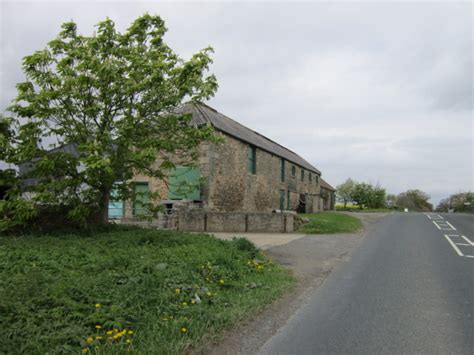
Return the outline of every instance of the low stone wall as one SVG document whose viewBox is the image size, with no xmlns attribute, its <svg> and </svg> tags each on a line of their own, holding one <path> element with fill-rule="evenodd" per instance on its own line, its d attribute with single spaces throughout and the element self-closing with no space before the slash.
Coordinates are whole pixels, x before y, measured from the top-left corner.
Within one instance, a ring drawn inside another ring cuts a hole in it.
<svg viewBox="0 0 474 355">
<path fill-rule="evenodd" d="M 198 232 L 231 232 L 242 233 L 246 232 L 265 233 L 289 233 L 294 232 L 296 224 L 295 222 L 296 214 L 291 212 L 275 213 L 255 213 L 233 212 L 213 212 L 200 209 L 181 209 L 171 214 L 161 214 L 151 220 L 131 218 L 125 218 L 113 221 L 116 223 L 135 225 L 143 227 L 161 229 L 171 229 L 183 231 Z"/>
<path fill-rule="evenodd" d="M 277 232 L 281 233 L 290 232 L 294 232 L 294 224 L 295 213 L 254 213 L 232 212 L 214 212 L 199 210 L 180 210 L 178 214 L 178 230 L 186 231 L 203 232 L 257 232 L 262 233 L 269 232 L 273 233 Z"/>
<path fill-rule="evenodd" d="M 178 229 L 178 216 L 177 212 L 172 214 L 160 214 L 152 219 L 128 218 L 124 218 L 116 220 L 113 220 L 113 223 L 121 224 L 134 225 L 142 227 L 160 229 L 170 229 L 174 230 Z"/>
</svg>

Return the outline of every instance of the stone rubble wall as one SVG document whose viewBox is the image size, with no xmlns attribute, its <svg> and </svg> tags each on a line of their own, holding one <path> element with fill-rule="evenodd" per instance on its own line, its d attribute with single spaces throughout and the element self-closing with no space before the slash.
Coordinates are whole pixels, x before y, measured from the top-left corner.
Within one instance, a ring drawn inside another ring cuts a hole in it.
<svg viewBox="0 0 474 355">
<path fill-rule="evenodd" d="M 255 213 L 233 212 L 223 212 L 207 211 L 200 209 L 181 209 L 170 214 L 161 214 L 151 220 L 132 218 L 124 218 L 115 222 L 116 223 L 134 225 L 148 228 L 161 229 L 167 229 L 192 232 L 231 232 L 242 233 L 246 232 L 271 233 L 291 233 L 295 231 L 295 224 L 296 213 L 289 212 L 273 213 Z"/>
</svg>

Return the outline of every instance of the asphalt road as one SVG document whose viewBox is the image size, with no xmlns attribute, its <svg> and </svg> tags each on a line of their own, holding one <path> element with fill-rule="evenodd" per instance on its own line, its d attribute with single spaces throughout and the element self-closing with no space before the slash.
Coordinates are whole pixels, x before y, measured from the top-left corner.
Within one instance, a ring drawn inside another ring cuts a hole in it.
<svg viewBox="0 0 474 355">
<path fill-rule="evenodd" d="M 389 215 L 377 224 L 348 261 L 330 275 L 328 279 L 310 296 L 308 300 L 259 351 L 266 354 L 474 354 L 474 233 L 474 216 L 445 214 L 400 213 Z"/>
</svg>

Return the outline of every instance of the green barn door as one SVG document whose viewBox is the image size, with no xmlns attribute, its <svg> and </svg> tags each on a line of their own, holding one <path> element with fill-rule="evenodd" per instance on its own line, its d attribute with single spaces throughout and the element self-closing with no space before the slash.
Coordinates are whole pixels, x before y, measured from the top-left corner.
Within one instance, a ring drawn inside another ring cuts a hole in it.
<svg viewBox="0 0 474 355">
<path fill-rule="evenodd" d="M 169 199 L 174 200 L 188 200 L 197 201 L 201 200 L 200 181 L 201 175 L 199 169 L 190 167 L 182 166 L 178 166 L 171 171 L 169 179 Z"/>
<path fill-rule="evenodd" d="M 148 182 L 136 182 L 134 188 L 133 214 L 137 216 L 150 214 L 149 213 L 147 206 L 149 202 L 149 187 Z"/>
</svg>

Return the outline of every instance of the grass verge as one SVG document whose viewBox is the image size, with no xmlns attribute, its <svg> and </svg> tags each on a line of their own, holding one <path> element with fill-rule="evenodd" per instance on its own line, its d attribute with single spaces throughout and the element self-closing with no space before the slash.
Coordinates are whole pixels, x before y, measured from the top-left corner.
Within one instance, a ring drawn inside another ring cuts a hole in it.
<svg viewBox="0 0 474 355">
<path fill-rule="evenodd" d="M 131 351 L 139 353 L 180 353 L 192 348 L 198 350 L 236 322 L 245 318 L 274 300 L 294 284 L 294 278 L 286 271 L 274 264 L 246 239 L 223 241 L 207 235 L 194 235 L 183 233 L 146 230 L 133 227 L 114 227 L 109 230 L 93 234 L 65 234 L 0 238 L 0 352 L 13 353 L 123 353 Z"/>
<path fill-rule="evenodd" d="M 309 219 L 309 223 L 302 226 L 299 231 L 308 234 L 321 234 L 344 233 L 354 233 L 359 231 L 364 227 L 358 218 L 346 215 L 346 214 L 331 212 L 321 212 L 323 213 L 311 214 L 301 214 L 300 216 Z"/>
<path fill-rule="evenodd" d="M 347 204 L 345 208 L 343 204 L 336 204 L 335 206 L 335 210 L 338 211 L 353 212 L 374 213 L 388 213 L 396 211 L 400 211 L 402 209 L 394 208 L 366 208 L 365 206 L 362 210 L 358 205 L 348 204 Z"/>
</svg>

